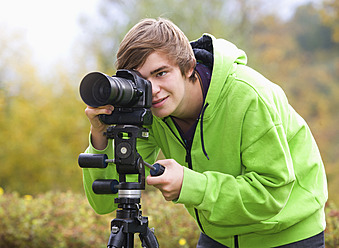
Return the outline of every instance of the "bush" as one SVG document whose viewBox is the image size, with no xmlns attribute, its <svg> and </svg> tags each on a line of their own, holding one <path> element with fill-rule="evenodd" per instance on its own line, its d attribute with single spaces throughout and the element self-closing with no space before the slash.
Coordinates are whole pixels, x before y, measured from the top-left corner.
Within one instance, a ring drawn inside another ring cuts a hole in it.
<svg viewBox="0 0 339 248">
<path fill-rule="evenodd" d="M 84 196 L 70 192 L 64 193 L 56 193 L 50 192 L 43 195 L 39 195 L 35 197 L 28 195 L 21 197 L 15 193 L 2 195 L 0 199 L 0 247 L 4 248 L 23 247 L 27 248 L 52 247 L 65 247 L 69 248 L 76 247 L 105 247 L 106 242 L 105 237 L 109 230 L 108 219 L 101 216 L 96 215 L 88 204 Z"/>
<path fill-rule="evenodd" d="M 26 195 L 21 197 L 16 193 L 6 193 L 5 195 L 0 187 L 0 247 L 5 248 L 22 247 L 29 248 L 56 247 L 60 248 L 97 247 L 106 247 L 110 232 L 110 223 L 111 219 L 115 218 L 115 214 L 105 215 L 97 215 L 89 205 L 84 195 L 70 192 L 63 193 L 57 192 L 50 192 L 36 196 Z M 193 221 L 182 207 L 173 207 L 171 203 L 161 204 L 166 202 L 155 192 L 151 192 L 142 196 L 142 207 L 144 211 L 143 215 L 149 217 L 149 226 L 154 227 L 157 238 L 162 247 L 194 247 L 199 233 Z M 141 247 L 138 235 L 135 235 L 135 247 Z"/>
<path fill-rule="evenodd" d="M 334 248 L 339 246 L 339 211 L 336 207 L 331 201 L 330 203 L 328 203 L 326 208 L 326 212 L 327 220 L 326 218 L 327 225 L 325 233 L 326 248 Z"/>
<path fill-rule="evenodd" d="M 23 247 L 27 248 L 58 247 L 56 248 L 94 247 L 105 248 L 110 234 L 109 229 L 111 219 L 115 218 L 115 214 L 101 216 L 94 213 L 83 194 L 52 192 L 40 195 L 34 197 L 30 195 L 20 196 L 16 193 L 4 193 L 0 187 L 0 247 L 4 248 Z M 162 248 L 171 247 L 169 248 L 178 247 L 184 248 L 195 247 L 200 233 L 196 225 L 193 220 L 182 206 L 166 202 L 158 191 L 153 191 L 149 190 L 143 193 L 142 200 L 142 204 L 143 216 L 149 216 L 149 227 L 155 227 L 155 234 Z M 325 232 L 326 246 L 328 248 L 338 247 L 339 243 L 339 212 L 334 205 L 330 203 L 326 206 L 327 222 L 327 228 Z M 138 235 L 135 235 L 135 247 L 141 247 Z"/>
<path fill-rule="evenodd" d="M 182 204 L 174 204 L 174 203 L 165 201 L 159 190 L 149 190 L 144 193 L 142 197 L 142 203 L 143 215 L 149 217 L 149 226 L 155 228 L 155 234 L 159 242 L 161 248 L 166 247 L 170 248 L 177 247 L 196 247 L 196 246 L 200 233 L 199 229 L 192 217 L 188 213 Z"/>
</svg>

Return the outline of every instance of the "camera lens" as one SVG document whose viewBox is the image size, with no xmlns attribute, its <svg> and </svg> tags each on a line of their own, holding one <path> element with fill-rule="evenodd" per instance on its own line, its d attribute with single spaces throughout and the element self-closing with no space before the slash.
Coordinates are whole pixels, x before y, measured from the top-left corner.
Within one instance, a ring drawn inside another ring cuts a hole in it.
<svg viewBox="0 0 339 248">
<path fill-rule="evenodd" d="M 95 101 L 101 105 L 106 103 L 110 97 L 111 93 L 111 87 L 109 82 L 106 78 L 98 77 L 94 80 L 92 91 L 93 97 L 93 98 Z M 116 90 L 115 90 L 112 92 L 116 92 Z"/>
<path fill-rule="evenodd" d="M 134 86 L 134 82 L 130 80 L 124 78 L 116 77 L 111 77 L 99 72 L 93 72 L 86 75 L 83 79 L 80 84 L 80 94 L 82 99 L 86 104 L 90 106 L 95 107 L 103 106 L 109 104 L 116 106 L 128 106 L 133 104 L 138 98 L 135 92 Z"/>
</svg>

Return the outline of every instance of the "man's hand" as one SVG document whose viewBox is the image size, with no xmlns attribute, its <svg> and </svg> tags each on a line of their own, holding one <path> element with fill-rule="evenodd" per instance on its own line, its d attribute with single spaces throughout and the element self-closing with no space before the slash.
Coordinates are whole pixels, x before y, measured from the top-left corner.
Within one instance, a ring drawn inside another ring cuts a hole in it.
<svg viewBox="0 0 339 248">
<path fill-rule="evenodd" d="M 165 170 L 163 174 L 155 177 L 149 176 L 146 179 L 148 185 L 152 185 L 160 190 L 167 201 L 171 201 L 179 198 L 183 180 L 183 176 L 184 172 L 183 167 L 174 160 L 172 159 L 166 159 L 164 160 L 160 160 L 156 162 L 164 166 Z"/>
<path fill-rule="evenodd" d="M 103 132 L 107 129 L 107 125 L 101 122 L 98 115 L 103 114 L 110 115 L 114 109 L 115 108 L 111 105 L 107 105 L 105 106 L 101 106 L 97 108 L 92 108 L 94 107 L 87 106 L 85 112 L 91 124 L 91 133 L 92 137 L 91 138 L 93 147 L 99 150 L 104 150 L 107 145 L 107 141 L 106 137 L 103 136 Z"/>
</svg>

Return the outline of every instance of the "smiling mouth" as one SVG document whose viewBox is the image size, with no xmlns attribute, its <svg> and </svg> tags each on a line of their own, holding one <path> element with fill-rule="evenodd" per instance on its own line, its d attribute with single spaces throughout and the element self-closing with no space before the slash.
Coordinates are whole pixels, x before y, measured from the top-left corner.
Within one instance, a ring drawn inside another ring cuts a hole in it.
<svg viewBox="0 0 339 248">
<path fill-rule="evenodd" d="M 165 98 L 160 99 L 156 101 L 153 101 L 152 104 L 153 105 L 159 104 L 160 103 L 167 99 L 169 97 L 165 97 Z"/>
</svg>

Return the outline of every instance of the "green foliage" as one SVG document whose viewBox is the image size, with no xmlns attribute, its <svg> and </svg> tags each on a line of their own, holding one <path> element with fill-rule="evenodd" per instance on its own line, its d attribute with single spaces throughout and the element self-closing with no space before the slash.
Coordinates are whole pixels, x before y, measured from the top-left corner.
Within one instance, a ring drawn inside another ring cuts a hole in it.
<svg viewBox="0 0 339 248">
<path fill-rule="evenodd" d="M 78 191 L 82 189 L 82 182 L 81 171 L 77 165 L 77 155 L 86 148 L 89 126 L 84 113 L 84 105 L 80 102 L 76 89 L 68 83 L 70 79 L 60 76 L 60 80 L 53 84 L 43 83 L 33 74 L 24 74 L 13 83 L 8 83 L 0 91 L 0 142 L 3 146 L 0 150 L 0 157 L 2 164 L 0 168 L 0 186 L 10 191 L 15 190 L 22 194 L 34 194 L 48 190 L 61 190 L 74 189 Z"/>
<path fill-rule="evenodd" d="M 321 17 L 319 12 L 310 4 L 308 5 L 302 6 L 298 8 L 292 21 L 293 23 L 298 24 L 294 26 L 294 34 L 298 43 L 299 43 L 299 47 L 305 51 L 314 51 L 318 49 L 331 48 L 336 44 L 331 40 L 332 32 L 330 28 L 324 25 L 321 21 Z"/>
<path fill-rule="evenodd" d="M 18 194 L 5 194 L 0 197 L 0 247 L 6 248 L 17 247 L 37 248 L 42 247 L 63 247 L 67 248 L 76 247 L 104 247 L 105 241 L 104 237 L 108 230 L 108 219 L 94 214 L 83 195 L 78 194 L 49 192 L 45 194 L 34 197 L 27 195 L 19 198 Z"/>
<path fill-rule="evenodd" d="M 84 195 L 71 193 L 50 192 L 33 197 L 29 194 L 21 197 L 17 193 L 12 194 L 0 192 L 0 247 L 4 248 L 21 247 L 31 248 L 53 247 L 64 248 L 81 247 L 106 247 L 110 232 L 109 230 L 110 222 L 116 216 L 110 215 L 102 216 L 95 214 L 89 205 Z M 155 233 L 159 242 L 162 247 L 195 247 L 199 234 L 193 220 L 182 206 L 169 203 L 165 203 L 160 194 L 151 191 L 151 194 L 144 194 L 142 198 L 142 207 L 144 211 L 143 215 L 149 217 L 149 221 L 150 227 L 155 227 Z M 135 237 L 135 247 L 140 247 L 140 241 L 137 234 Z"/>
<path fill-rule="evenodd" d="M 116 52 L 120 43 L 127 31 L 141 19 L 146 18 L 157 18 L 159 17 L 168 18 L 175 22 L 183 31 L 190 40 L 198 39 L 203 33 L 210 33 L 218 37 L 228 38 L 237 43 L 245 45 L 251 31 L 253 20 L 257 14 L 257 6 L 265 7 L 267 1 L 261 0 L 244 1 L 242 0 L 212 0 L 199 2 L 199 4 L 194 0 L 168 0 L 164 1 L 152 0 L 131 0 L 127 1 L 115 0 L 101 0 L 100 3 L 99 17 L 96 17 L 95 21 L 84 19 L 82 23 L 87 35 L 83 40 L 86 40 L 85 47 L 86 56 L 92 55 L 97 63 L 97 66 L 108 72 L 112 72 Z M 133 5 L 133 14 L 130 12 Z"/>
<path fill-rule="evenodd" d="M 339 245 L 339 211 L 333 203 L 334 202 L 330 202 L 327 206 L 326 208 L 326 212 L 327 220 L 326 218 L 327 225 L 325 233 L 326 237 L 325 236 L 326 247 L 338 247 Z"/>
<path fill-rule="evenodd" d="M 106 247 L 109 236 L 109 228 L 111 219 L 115 218 L 114 214 L 101 216 L 94 213 L 87 201 L 84 195 L 68 192 L 64 193 L 56 192 L 49 192 L 32 197 L 31 195 L 26 195 L 22 197 L 15 193 L 4 193 L 0 187 L 0 247 L 4 248 L 21 247 L 31 248 L 53 247 L 64 248 L 81 247 Z M 156 236 L 161 247 L 165 248 L 180 247 L 195 247 L 200 233 L 194 221 L 180 204 L 176 205 L 170 202 L 166 202 L 158 191 L 149 191 L 143 192 L 142 201 L 142 205 L 143 215 L 149 217 L 149 226 L 154 227 Z M 339 246 L 339 211 L 332 202 L 326 207 L 327 223 L 327 228 L 325 232 L 325 240 L 327 248 L 334 248 Z M 140 241 L 137 235 L 135 235 L 135 247 L 140 247 Z"/>
<path fill-rule="evenodd" d="M 339 15 L 339 2 L 335 0 L 324 0 L 323 3 L 323 7 L 321 11 L 321 17 L 323 24 L 331 29 L 332 33 L 332 40 L 338 44 L 339 42 L 339 21 L 338 23 Z"/>
<path fill-rule="evenodd" d="M 171 202 L 166 202 L 161 194 L 159 190 L 147 190 L 142 197 L 142 201 L 143 215 L 149 217 L 150 227 L 155 227 L 155 233 L 161 247 L 196 247 L 196 246 L 200 233 L 197 226 L 192 218 L 181 204 L 175 204 Z"/>
</svg>

